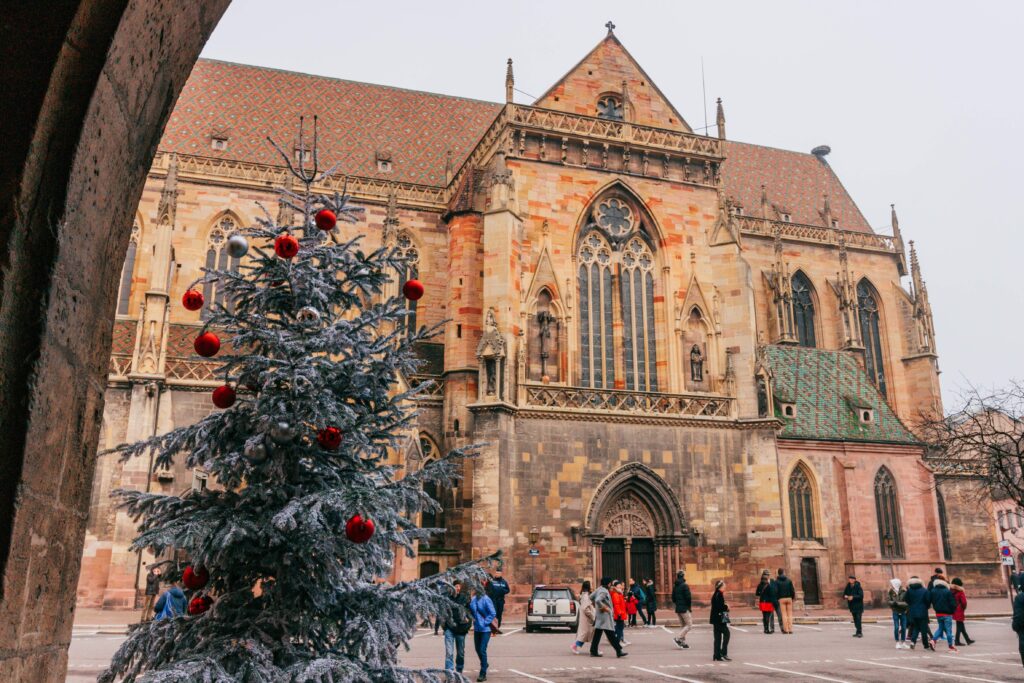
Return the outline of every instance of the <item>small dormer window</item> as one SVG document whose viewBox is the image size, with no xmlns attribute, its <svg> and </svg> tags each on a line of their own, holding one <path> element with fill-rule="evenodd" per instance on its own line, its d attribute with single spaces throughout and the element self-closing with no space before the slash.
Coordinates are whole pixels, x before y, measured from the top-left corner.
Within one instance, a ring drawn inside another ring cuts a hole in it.
<svg viewBox="0 0 1024 683">
<path fill-rule="evenodd" d="M 796 414 L 796 408 L 795 404 L 789 403 L 782 403 L 781 408 L 783 416 L 790 419 L 795 418 Z"/>
<path fill-rule="evenodd" d="M 869 408 L 859 408 L 857 410 L 860 423 L 865 424 L 874 424 L 874 410 Z"/>
<path fill-rule="evenodd" d="M 206 490 L 208 485 L 208 475 L 205 471 L 198 470 L 193 470 L 192 490 L 199 492 Z"/>
<path fill-rule="evenodd" d="M 312 161 L 312 150 L 295 147 L 293 154 L 293 158 L 296 163 L 307 163 Z"/>
<path fill-rule="evenodd" d="M 378 151 L 376 154 L 376 159 L 377 171 L 380 173 L 391 173 L 393 170 L 393 162 L 391 153 L 387 151 Z"/>
<path fill-rule="evenodd" d="M 228 148 L 228 138 L 221 136 L 212 136 L 211 139 L 211 149 L 215 151 L 226 151 Z"/>
<path fill-rule="evenodd" d="M 782 222 L 786 222 L 787 223 L 791 222 L 791 214 L 787 213 L 783 213 L 782 212 L 781 217 Z"/>
<path fill-rule="evenodd" d="M 838 219 L 833 219 L 832 222 L 832 228 L 837 229 L 839 228 L 839 223 Z"/>
<path fill-rule="evenodd" d="M 598 118 L 620 121 L 624 119 L 622 100 L 620 96 L 612 94 L 606 94 L 599 98 L 597 104 L 597 114 Z"/>
</svg>

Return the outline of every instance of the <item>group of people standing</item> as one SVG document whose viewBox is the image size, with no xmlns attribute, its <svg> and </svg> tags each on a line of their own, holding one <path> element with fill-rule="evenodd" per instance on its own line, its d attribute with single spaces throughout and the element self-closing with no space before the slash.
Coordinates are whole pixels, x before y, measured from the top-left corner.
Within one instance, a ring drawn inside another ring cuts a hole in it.
<svg viewBox="0 0 1024 683">
<path fill-rule="evenodd" d="M 770 571 L 766 569 L 762 572 L 760 582 L 755 591 L 762 616 L 764 633 L 771 634 L 775 633 L 776 616 L 781 633 L 786 634 L 793 634 L 793 603 L 796 596 L 795 587 L 783 569 L 779 567 L 776 577 L 771 577 Z"/>
<path fill-rule="evenodd" d="M 896 649 L 915 649 L 919 635 L 924 649 L 935 651 L 935 643 L 945 639 L 950 652 L 958 652 L 957 647 L 974 643 L 967 632 L 965 624 L 967 599 L 962 580 L 956 577 L 949 581 L 941 568 L 936 568 L 927 585 L 917 576 L 910 576 L 905 588 L 900 578 L 892 578 L 886 597 L 892 616 L 895 644 Z M 862 637 L 861 626 L 861 616 L 863 612 L 863 591 L 855 576 L 850 576 L 844 593 L 855 624 L 854 637 Z M 933 634 L 930 628 L 929 609 L 934 611 L 937 627 Z"/>
</svg>

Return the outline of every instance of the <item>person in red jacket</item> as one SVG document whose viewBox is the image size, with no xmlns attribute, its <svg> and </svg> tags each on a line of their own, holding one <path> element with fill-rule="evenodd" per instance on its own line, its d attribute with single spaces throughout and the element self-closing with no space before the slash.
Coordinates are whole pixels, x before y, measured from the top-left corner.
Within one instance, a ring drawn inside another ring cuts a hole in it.
<svg viewBox="0 0 1024 683">
<path fill-rule="evenodd" d="M 628 626 L 635 627 L 636 623 L 638 600 L 634 594 L 630 593 L 626 599 L 626 608 L 628 620 Z"/>
<path fill-rule="evenodd" d="M 975 641 L 969 637 L 965 627 L 965 613 L 967 605 L 967 600 L 962 581 L 959 577 L 953 578 L 951 587 L 956 603 L 956 607 L 953 614 L 953 618 L 956 626 L 955 643 L 957 646 L 968 645 L 972 645 Z M 960 642 L 963 635 L 964 643 Z"/>
<path fill-rule="evenodd" d="M 621 581 L 617 580 L 613 582 L 611 594 L 613 611 L 613 617 L 615 624 L 615 631 L 621 645 L 628 645 L 629 643 L 624 640 L 624 626 L 628 617 L 624 592 L 624 587 Z"/>
</svg>

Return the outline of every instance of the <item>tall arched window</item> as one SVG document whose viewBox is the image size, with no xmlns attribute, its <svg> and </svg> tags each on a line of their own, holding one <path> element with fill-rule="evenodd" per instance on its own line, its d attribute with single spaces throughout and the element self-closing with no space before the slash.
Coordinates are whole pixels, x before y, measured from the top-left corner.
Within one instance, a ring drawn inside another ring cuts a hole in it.
<svg viewBox="0 0 1024 683">
<path fill-rule="evenodd" d="M 578 252 L 578 261 L 581 343 L 581 383 L 585 386 L 600 388 L 614 388 L 614 347 L 613 338 L 611 248 L 603 235 L 596 231 L 591 231 L 584 238 Z"/>
<path fill-rule="evenodd" d="M 792 538 L 796 540 L 812 540 L 816 538 L 815 529 L 813 495 L 812 485 L 807 471 L 804 465 L 800 463 L 791 473 L 788 486 Z"/>
<path fill-rule="evenodd" d="M 239 259 L 230 257 L 226 248 L 227 239 L 237 230 L 237 225 L 234 219 L 228 215 L 219 220 L 210 231 L 207 241 L 206 268 L 235 272 L 238 271 Z M 232 302 L 226 302 L 223 288 L 220 283 L 206 281 L 204 285 L 204 303 L 201 313 L 201 319 L 206 320 L 212 315 L 212 304 L 226 305 L 230 308 Z"/>
<path fill-rule="evenodd" d="M 892 473 L 883 465 L 877 472 L 874 483 L 874 490 L 880 547 L 884 558 L 901 558 L 904 554 L 901 531 L 901 525 L 896 485 Z"/>
<path fill-rule="evenodd" d="M 130 296 L 138 245 L 141 235 L 141 229 L 137 219 L 133 224 L 128 248 L 122 270 L 118 298 L 117 311 L 117 315 L 127 315 L 129 311 Z"/>
<path fill-rule="evenodd" d="M 398 234 L 396 242 L 396 256 L 404 261 L 404 266 L 398 274 L 398 290 L 400 293 L 407 281 L 418 278 L 419 255 L 418 250 L 409 232 L 403 229 Z M 418 301 L 412 300 L 406 300 L 406 307 L 410 311 L 403 324 L 407 334 L 413 334 L 417 328 L 417 307 Z"/>
<path fill-rule="evenodd" d="M 810 281 L 804 273 L 798 270 L 792 277 L 791 282 L 793 315 L 795 323 L 799 345 L 812 348 L 816 346 L 815 327 L 815 311 L 812 292 L 813 290 Z"/>
<path fill-rule="evenodd" d="M 591 210 L 590 220 L 584 229 L 577 250 L 580 320 L 580 383 L 584 386 L 599 388 L 615 388 L 616 377 L 620 372 L 622 386 L 633 391 L 654 391 L 658 390 L 655 323 L 655 270 L 654 247 L 644 219 L 626 198 L 613 194 L 595 203 Z"/>
<path fill-rule="evenodd" d="M 430 528 L 446 529 L 446 507 L 449 501 L 451 494 L 446 487 L 440 485 L 435 482 L 424 482 L 423 487 L 424 492 L 442 506 L 442 510 L 428 509 L 422 509 L 420 527 L 425 529 Z M 439 457 L 439 450 L 430 437 L 421 434 L 420 441 L 424 464 Z M 445 544 L 445 534 L 443 531 L 429 537 L 424 545 L 433 548 L 443 548 Z"/>
<path fill-rule="evenodd" d="M 657 382 L 655 358 L 653 254 L 642 237 L 636 236 L 628 241 L 622 252 L 620 275 L 623 334 L 623 362 L 626 388 L 630 390 L 657 391 Z"/>
<path fill-rule="evenodd" d="M 952 560 L 952 556 L 948 525 L 947 512 L 943 496 L 940 490 L 936 489 L 936 495 L 942 545 L 943 553 L 943 559 L 947 561 Z"/>
<path fill-rule="evenodd" d="M 874 289 L 866 279 L 859 281 L 857 286 L 858 306 L 861 335 L 865 350 L 865 364 L 868 376 L 883 395 L 887 393 L 884 373 L 879 311 L 877 296 Z"/>
</svg>

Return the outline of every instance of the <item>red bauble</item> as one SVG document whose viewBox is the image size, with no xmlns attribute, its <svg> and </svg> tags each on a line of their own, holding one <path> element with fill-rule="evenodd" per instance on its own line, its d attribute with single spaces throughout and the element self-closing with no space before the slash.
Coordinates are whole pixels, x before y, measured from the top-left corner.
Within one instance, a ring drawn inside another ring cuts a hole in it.
<svg viewBox="0 0 1024 683">
<path fill-rule="evenodd" d="M 210 332 L 205 332 L 197 337 L 194 342 L 194 348 L 197 354 L 204 357 L 211 357 L 217 354 L 220 348 L 220 341 L 218 336 Z"/>
<path fill-rule="evenodd" d="M 279 236 L 275 239 L 274 246 L 275 253 L 280 257 L 286 259 L 291 259 L 299 252 L 299 243 L 297 239 L 290 234 L 286 233 Z"/>
<path fill-rule="evenodd" d="M 188 615 L 198 615 L 207 612 L 214 602 L 210 596 L 205 595 L 195 597 L 189 602 L 188 609 Z"/>
<path fill-rule="evenodd" d="M 345 531 L 348 539 L 355 543 L 361 544 L 367 542 L 373 535 L 375 531 L 375 526 L 372 520 L 365 518 L 357 514 L 347 522 Z"/>
<path fill-rule="evenodd" d="M 328 209 L 322 209 L 316 213 L 314 218 L 316 225 L 320 230 L 327 231 L 333 230 L 335 228 L 337 221 L 335 213 Z"/>
<path fill-rule="evenodd" d="M 200 310 L 202 307 L 204 302 L 204 298 L 202 293 L 194 289 L 189 289 L 184 294 L 182 298 L 182 303 L 185 308 L 190 311 Z"/>
<path fill-rule="evenodd" d="M 225 384 L 215 389 L 212 393 L 212 400 L 215 406 L 222 409 L 226 409 L 230 407 L 235 403 L 236 397 L 236 390 L 229 385 Z"/>
<path fill-rule="evenodd" d="M 209 574 L 207 569 L 203 567 L 195 569 L 190 565 L 184 569 L 182 577 L 182 582 L 187 589 L 192 590 L 199 590 L 205 587 L 209 580 Z"/>
<path fill-rule="evenodd" d="M 425 290 L 424 285 L 419 281 L 414 279 L 406 282 L 403 288 L 403 293 L 406 298 L 413 301 L 419 300 L 424 294 Z"/>
<path fill-rule="evenodd" d="M 340 446 L 342 438 L 341 430 L 335 427 L 331 426 L 320 430 L 317 436 L 318 443 L 324 450 L 336 450 Z"/>
</svg>

